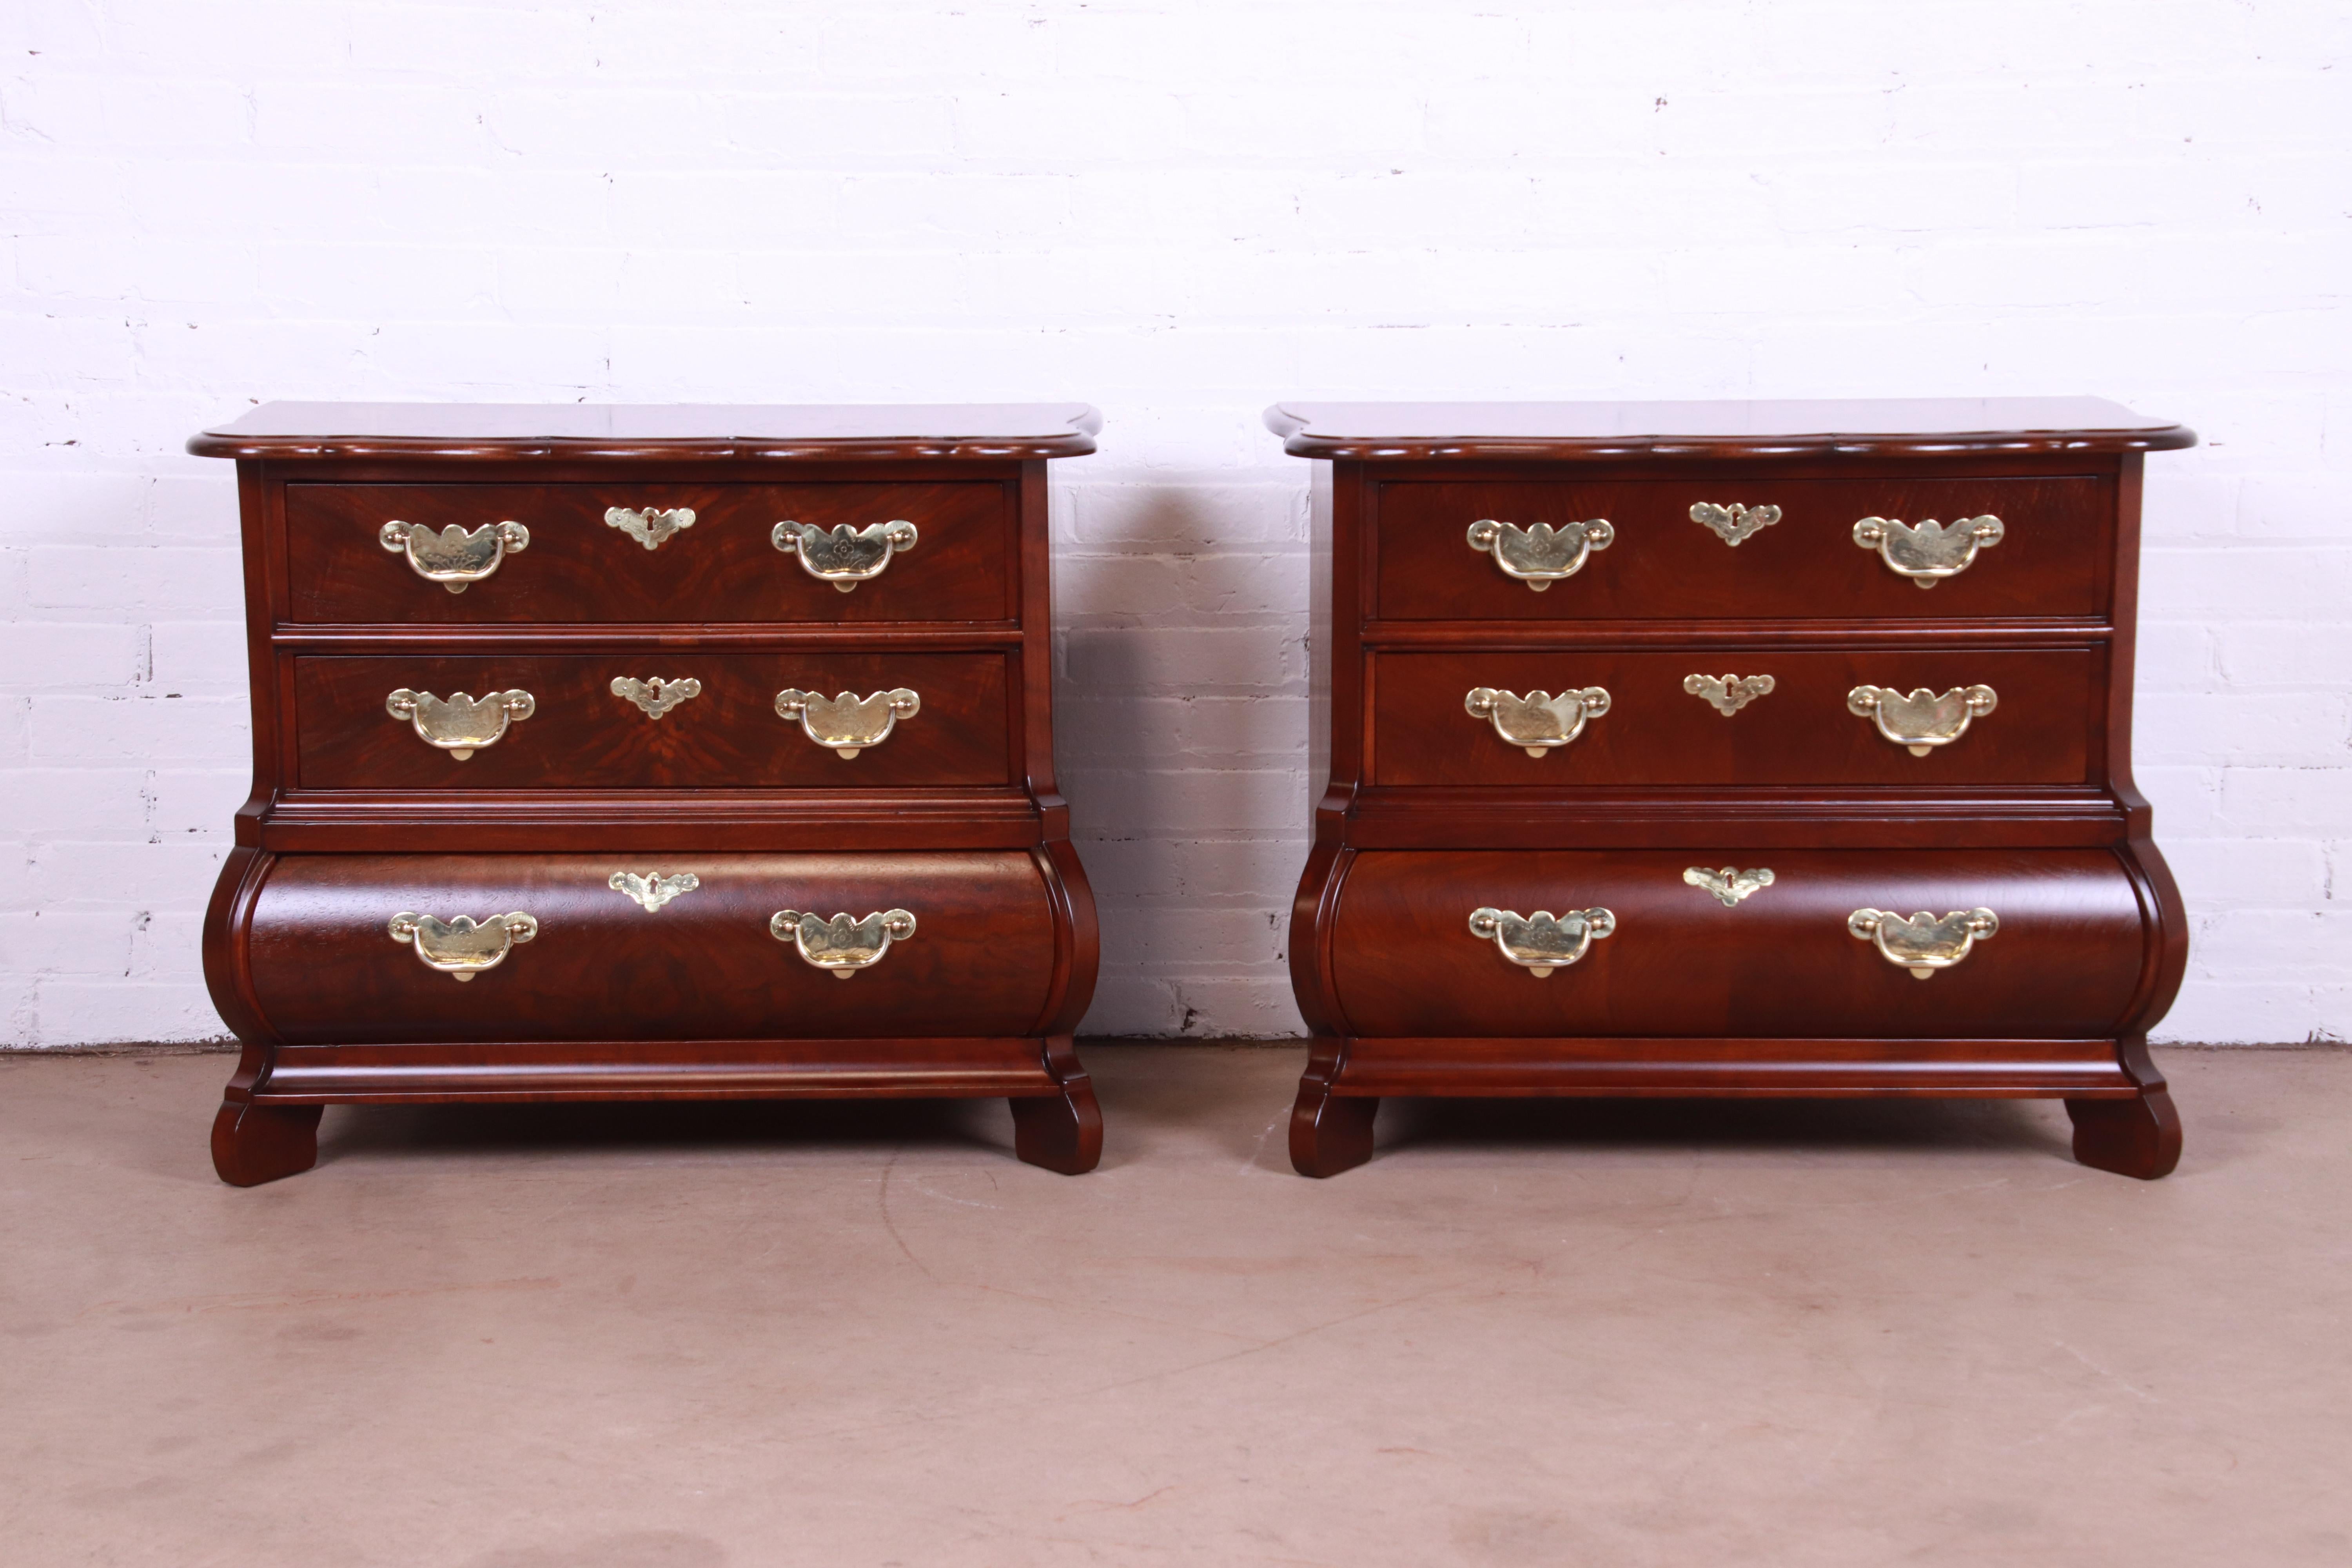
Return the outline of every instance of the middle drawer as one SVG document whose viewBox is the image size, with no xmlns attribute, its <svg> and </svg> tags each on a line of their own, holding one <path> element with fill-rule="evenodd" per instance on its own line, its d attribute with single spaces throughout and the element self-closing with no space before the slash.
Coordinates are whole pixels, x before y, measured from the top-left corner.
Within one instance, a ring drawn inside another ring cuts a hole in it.
<svg viewBox="0 0 2352 1568">
<path fill-rule="evenodd" d="M 2084 784 L 2090 765 L 2099 658 L 2092 649 L 2010 650 L 1919 649 L 1704 650 L 1666 653 L 1617 651 L 1377 653 L 1370 658 L 1370 779 L 1382 785 L 1815 784 Z M 1486 713 L 1471 710 L 1480 691 Z"/>
<path fill-rule="evenodd" d="M 1008 658 L 1002 653 L 712 654 L 654 649 L 595 654 L 490 656 L 299 657 L 292 663 L 299 787 L 331 790 L 781 788 L 853 789 L 1003 785 L 1012 782 Z"/>
</svg>

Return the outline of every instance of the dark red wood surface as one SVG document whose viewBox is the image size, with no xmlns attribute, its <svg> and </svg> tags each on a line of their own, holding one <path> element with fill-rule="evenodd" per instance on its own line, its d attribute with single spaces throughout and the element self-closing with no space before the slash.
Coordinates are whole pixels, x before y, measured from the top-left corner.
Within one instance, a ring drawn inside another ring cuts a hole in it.
<svg viewBox="0 0 2352 1568">
<path fill-rule="evenodd" d="M 280 858 L 261 889 L 250 935 L 256 999 L 276 1035 L 291 1043 L 347 1044 L 413 1041 L 742 1038 L 764 1035 L 824 1038 L 1029 1034 L 1040 1021 L 1054 963 L 1052 917 L 1044 879 L 1026 853 L 980 853 L 772 856 L 307 856 Z M 769 933 L 770 915 L 782 909 L 858 917 L 896 907 L 916 915 L 916 931 L 852 979 L 837 981 Z M 385 931 L 397 911 L 480 921 L 518 910 L 539 921 L 535 940 L 513 946 L 504 963 L 464 983 L 429 968 Z M 651 912 L 607 884 L 614 871 L 695 873 L 701 885 Z"/>
<path fill-rule="evenodd" d="M 292 661 L 299 783 L 305 790 L 819 789 L 855 791 L 1010 784 L 1007 673 L 1003 656 L 855 651 L 854 646 L 820 653 L 771 656 L 655 648 L 629 654 L 474 657 L 306 658 Z M 430 745 L 384 707 L 390 691 L 404 688 L 447 696 L 521 689 L 536 700 L 532 717 L 510 722 L 504 738 L 461 762 Z M 901 687 L 918 691 L 921 706 L 884 741 L 846 760 L 806 737 L 798 720 L 778 716 L 773 697 L 784 688 L 864 696 Z M 702 691 L 654 720 L 609 687 L 617 677 L 700 679 Z"/>
<path fill-rule="evenodd" d="M 1702 470 L 1675 480 L 1540 482 L 1399 480 L 1377 485 L 1380 567 L 1376 614 L 1383 618 L 1559 622 L 1601 618 L 1944 618 L 2000 616 L 2095 617 L 2105 613 L 2112 553 L 2113 479 L 2088 475 L 1958 479 L 1912 474 L 1853 479 L 1787 479 L 1749 467 L 1718 474 Z M 1865 517 L 1948 522 L 1986 513 L 2001 518 L 2005 535 L 1959 574 L 1924 590 L 1853 542 L 1853 526 Z M 1527 526 L 1606 519 L 1616 531 L 1608 548 L 1591 552 L 1580 572 L 1540 591 L 1510 577 L 1466 540 L 1469 524 L 1485 518 Z M 1688 516 L 1696 501 L 1780 506 L 1782 519 L 1732 547 Z"/>
<path fill-rule="evenodd" d="M 1094 907 L 1052 765 L 1050 571 L 1045 458 L 1090 452 L 1097 416 L 1079 405 L 1047 408 L 740 409 L 272 405 L 190 447 L 239 461 L 256 778 L 204 928 L 205 969 L 215 1005 L 246 1046 L 213 1130 L 221 1176 L 243 1185 L 294 1174 L 316 1159 L 317 1106 L 329 1101 L 1003 1095 L 1013 1101 L 1018 1157 L 1065 1173 L 1090 1169 L 1101 1154 L 1101 1116 L 1067 1036 L 1091 998 L 1099 949 Z M 430 971 L 387 935 L 373 904 L 397 889 L 432 897 L 537 900 L 557 921 L 499 968 L 464 984 Z M 855 981 L 831 980 L 767 934 L 769 872 L 792 866 L 800 898 L 917 909 L 919 933 Z M 411 522 L 524 521 L 532 544 L 463 595 L 448 595 L 374 542 L 387 496 Z M 383 710 L 393 687 L 470 689 L 533 690 L 540 710 L 463 763 L 436 752 Z M 923 538 L 880 577 L 841 595 L 768 543 L 774 521 L 915 521 Z M 852 762 L 818 748 L 772 707 L 782 686 L 828 691 L 915 687 L 924 710 Z M 604 885 L 613 868 L 680 869 L 715 880 L 651 916 Z M 602 522 L 605 506 L 695 506 L 698 523 L 652 552 Z M 613 675 L 701 679 L 705 691 L 655 721 L 608 691 Z M 917 867 L 920 907 L 858 868 Z M 563 861 L 593 882 L 527 871 Z"/>
<path fill-rule="evenodd" d="M 1698 401 L 1284 403 L 1265 410 L 1265 420 L 1293 457 L 1385 461 L 1490 459 L 1576 462 L 1631 458 L 1708 463 L 1814 456 L 1920 458 L 1940 463 L 1983 453 L 2012 458 L 2054 453 L 2111 453 L 2180 448 L 2195 444 L 2194 433 L 2172 422 L 2146 417 L 2108 400 L 2088 397 L 1991 397 L 1918 399 L 1770 399 Z"/>
<path fill-rule="evenodd" d="M 1695 1037 L 1374 1037 L 1349 1041 L 1343 1096 L 1482 1094 L 1663 1098 L 1850 1098 L 1858 1096 L 2042 1098 L 2060 1096 L 2107 1102 L 2136 1098 L 2140 1089 L 2119 1064 L 2113 1038 L 1918 1038 L 1710 1036 Z"/>
<path fill-rule="evenodd" d="M 1005 481 L 755 484 L 614 476 L 589 484 L 289 484 L 285 490 L 291 621 L 300 624 L 446 624 L 453 628 L 505 623 L 806 623 L 850 626 L 935 621 L 1009 623 L 1017 617 L 1011 562 L 1018 536 L 1014 483 Z M 506 555 L 496 572 L 456 595 L 415 574 L 404 555 L 382 549 L 378 532 L 388 521 L 472 529 L 509 520 L 530 529 L 528 548 Z M 772 544 L 772 526 L 787 520 L 835 528 L 903 520 L 917 524 L 919 542 L 873 578 L 843 594 Z M 609 507 L 694 509 L 697 520 L 651 551 L 603 519 Z"/>
<path fill-rule="evenodd" d="M 495 462 L 592 462 L 614 465 L 665 460 L 775 464 L 851 460 L 947 462 L 1066 458 L 1090 454 L 1101 422 L 1097 411 L 1086 405 L 772 405 L 272 402 L 192 437 L 187 450 L 203 457 L 309 462 L 356 458 L 432 464 L 438 469 Z"/>
<path fill-rule="evenodd" d="M 1039 1039 L 1016 1037 L 953 1036 L 797 1039 L 766 1034 L 743 1039 L 622 1038 L 281 1046 L 276 1051 L 268 1089 L 257 1104 L 294 1109 L 315 1103 L 558 1102 L 741 1099 L 1059 1098 L 1065 1089 Z"/>
<path fill-rule="evenodd" d="M 2100 712 L 2094 700 L 2097 658 L 2088 650 L 1756 650 L 1697 641 L 1686 652 L 1381 653 L 1371 656 L 1370 781 L 1381 785 L 1438 784 L 1572 788 L 1586 785 L 1826 785 L 2079 784 L 2085 782 Z M 1991 686 L 1999 703 L 1958 737 L 1920 757 L 1882 737 L 1873 720 L 1848 711 L 1848 692 L 1864 683 L 1902 690 Z M 1610 693 L 1610 707 L 1574 741 L 1536 758 L 1498 736 L 1488 720 L 1467 712 L 1464 699 L 1475 687 L 1558 692 L 1597 686 Z M 1683 687 L 1689 674 L 1772 675 L 1776 688 L 1727 717 Z"/>
<path fill-rule="evenodd" d="M 1336 995 L 1350 1036 L 1950 1037 L 2079 1038 L 2113 1034 L 2136 992 L 2144 942 L 2138 901 L 2116 857 L 2106 851 L 1776 851 L 1766 857 L 1729 847 L 1712 857 L 1661 851 L 1369 852 L 1357 857 L 1340 894 L 1332 942 Z M 1936 914 L 1990 907 L 2000 927 L 1954 967 L 1918 981 L 1847 931 L 1848 914 L 1862 908 Z M 1614 911 L 1617 929 L 1578 963 L 1539 980 L 1468 931 L 1470 911 L 1488 906 L 1524 915 L 1600 906 Z M 1778 879 L 1731 908 L 1682 879 L 1685 868 L 1770 868 Z"/>
<path fill-rule="evenodd" d="M 2187 921 L 2128 771 L 2142 452 L 2193 445 L 2190 431 L 2093 399 L 1707 405 L 1313 405 L 1268 412 L 1293 454 L 1335 458 L 1317 486 L 1312 683 L 1328 768 L 1290 927 L 1293 989 L 1315 1038 L 1290 1126 L 1296 1167 L 1327 1176 L 1370 1158 L 1372 1117 L 1382 1094 L 2001 1094 L 2066 1098 L 2084 1163 L 2139 1176 L 2162 1175 L 2178 1157 L 2180 1128 L 2143 1042 L 2179 986 Z M 1547 982 L 1519 973 L 1467 932 L 1464 866 L 1505 887 L 1537 865 L 1600 864 L 1614 854 L 1675 873 L 1600 901 L 1673 938 L 1614 952 L 1635 922 Z M 1928 865 L 1982 867 L 2033 930 L 2067 941 L 2012 943 L 2014 922 L 1953 971 L 1918 982 L 1843 931 L 1849 910 L 1962 893 Z M 1778 949 L 1806 895 L 1772 902 L 1779 885 L 1728 911 L 1678 881 L 1683 865 L 1801 867 L 1821 860 L 1902 868 L 1905 890 L 1806 913 L 1801 961 Z M 2000 514 L 2009 533 L 1959 576 L 1921 591 L 1851 542 L 1857 516 Z M 1619 537 L 1577 575 L 1539 595 L 1504 576 L 1464 538 L 1479 517 L 1559 521 L 1609 515 Z M 2001 705 L 1952 745 L 1915 759 L 1843 708 L 1848 687 L 1993 685 Z M 1600 684 L 1614 700 L 1576 743 L 1535 761 L 1461 710 L 1470 686 L 1553 690 Z M 1782 505 L 1784 519 L 1732 549 L 1686 515 L 1692 500 Z M 1777 689 L 1727 720 L 1681 689 L 1685 674 L 1773 674 Z M 1715 910 L 1738 936 L 1719 951 L 1705 939 Z"/>
</svg>

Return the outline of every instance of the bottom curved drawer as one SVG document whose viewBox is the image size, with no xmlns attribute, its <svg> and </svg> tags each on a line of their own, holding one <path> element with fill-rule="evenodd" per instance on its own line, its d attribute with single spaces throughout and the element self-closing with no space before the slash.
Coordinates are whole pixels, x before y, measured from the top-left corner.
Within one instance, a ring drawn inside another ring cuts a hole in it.
<svg viewBox="0 0 2352 1568">
<path fill-rule="evenodd" d="M 1370 1037 L 1691 1037 L 2086 1038 L 2112 1035 L 2137 992 L 2147 939 L 2135 884 L 2116 855 L 2099 850 L 1932 851 L 1763 851 L 1751 854 L 1643 851 L 1371 851 L 1355 857 L 1340 890 L 1329 947 L 1334 988 L 1351 1033 Z"/>
<path fill-rule="evenodd" d="M 272 1029 L 289 1044 L 1021 1036 L 1035 1029 L 1054 976 L 1056 934 L 1045 876 L 1025 852 L 964 852 L 819 855 L 288 855 L 271 865 L 253 903 L 248 941 L 253 998 Z"/>
</svg>

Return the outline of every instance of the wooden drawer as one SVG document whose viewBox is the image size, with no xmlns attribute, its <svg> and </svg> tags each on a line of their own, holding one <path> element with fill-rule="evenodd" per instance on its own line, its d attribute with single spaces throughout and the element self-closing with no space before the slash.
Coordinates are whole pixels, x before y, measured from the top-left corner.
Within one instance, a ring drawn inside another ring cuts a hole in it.
<svg viewBox="0 0 2352 1568">
<path fill-rule="evenodd" d="M 298 781 L 304 790 L 822 789 L 857 790 L 1012 784 L 1007 657 L 1000 653 L 918 654 L 886 652 L 724 655 L 650 647 L 637 652 L 508 656 L 302 657 L 292 660 Z M 532 698 L 530 717 L 510 721 L 502 737 L 462 760 L 421 738 L 411 721 L 388 712 L 387 698 L 402 689 L 444 699 L 520 689 Z M 905 688 L 917 693 L 920 705 L 879 741 L 846 759 L 810 738 L 797 720 L 779 716 L 774 700 L 785 689 L 862 697 Z M 699 681 L 700 691 L 655 718 L 611 688 L 615 679 Z"/>
<path fill-rule="evenodd" d="M 2146 945 L 2139 900 L 2118 858 L 2105 851 L 1736 851 L 1701 856 L 1678 851 L 1366 852 L 1356 857 L 1340 890 L 1330 951 L 1336 993 L 1353 1034 L 1419 1037 L 1646 1036 L 1917 1038 L 2088 1038 L 2113 1034 L 2138 984 Z M 1943 915 L 1990 908 L 1999 926 L 1956 963 L 1919 980 L 1848 929 L 1856 910 Z M 1589 942 L 1583 958 L 1540 979 L 1470 929 L 1473 911 L 1491 908 L 1524 917 L 1598 908 L 1614 914 L 1612 934 Z M 1761 868 L 1775 879 L 1730 907 L 1684 879 L 1686 868 Z"/>
<path fill-rule="evenodd" d="M 771 855 L 291 856 L 274 864 L 253 908 L 250 952 L 254 1002 L 269 1025 L 289 1043 L 824 1038 L 1022 1035 L 1033 1031 L 1047 998 L 1056 945 L 1047 889 L 1035 862 L 1021 852 Z M 814 966 L 771 932 L 771 917 L 782 909 L 854 917 L 904 909 L 915 928 L 845 981 Z M 388 932 L 395 914 L 488 921 L 518 911 L 532 917 L 536 933 L 466 982 L 427 965 L 413 944 Z M 609 883 L 615 872 L 690 874 L 700 883 L 650 911 Z"/>
<path fill-rule="evenodd" d="M 2078 784 L 2086 781 L 2097 723 L 2098 656 L 2089 649 L 1974 651 L 1945 648 L 1790 651 L 1704 647 L 1670 653 L 1600 651 L 1540 652 L 1378 653 L 1370 659 L 1369 773 L 1381 785 L 1809 784 Z M 1997 703 L 1953 740 L 1919 755 L 1884 738 L 1874 720 L 1849 710 L 1849 692 L 1864 684 L 1898 690 L 1991 688 Z M 1533 757 L 1465 707 L 1473 689 L 1558 694 L 1596 687 L 1609 693 L 1608 707 L 1572 741 Z M 1771 676 L 1774 687 L 1727 716 L 1685 687 L 1690 676 Z"/>
<path fill-rule="evenodd" d="M 1613 482 L 1387 482 L 1377 487 L 1377 616 L 1389 619 L 1817 618 L 2105 616 L 2109 600 L 2115 502 L 2113 481 L 2098 477 L 1974 479 L 1776 480 L 1769 477 Z M 1997 515 L 2006 531 L 1965 570 L 1925 591 L 1853 540 L 1855 523 L 1873 516 L 1915 524 Z M 1539 591 L 1505 574 L 1493 556 L 1470 545 L 1468 529 L 1484 519 L 1528 527 L 1606 519 L 1614 542 L 1591 553 L 1579 572 Z M 1731 546 L 1690 516 L 1694 503 L 1780 507 L 1781 518 Z"/>
<path fill-rule="evenodd" d="M 382 485 L 291 483 L 285 487 L 291 621 L 298 624 L 641 623 L 1001 621 L 1015 620 L 1013 486 L 990 480 L 916 484 L 667 484 L 620 478 L 599 484 Z M 848 593 L 815 577 L 771 542 L 774 525 L 787 520 L 834 529 L 906 520 L 918 527 L 917 543 Z M 456 593 L 416 574 L 404 552 L 386 550 L 379 535 L 393 521 L 469 530 L 512 520 L 529 530 L 528 545 L 502 558 L 494 573 Z M 604 520 L 608 508 L 693 510 L 695 521 L 649 549 Z"/>
</svg>

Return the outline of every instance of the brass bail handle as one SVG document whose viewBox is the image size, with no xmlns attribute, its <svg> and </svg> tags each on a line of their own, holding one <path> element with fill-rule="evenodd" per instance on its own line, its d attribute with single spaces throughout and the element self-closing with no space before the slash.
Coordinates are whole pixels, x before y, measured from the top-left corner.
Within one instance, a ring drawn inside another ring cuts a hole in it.
<svg viewBox="0 0 2352 1568">
<path fill-rule="evenodd" d="M 384 522 L 378 531 L 379 544 L 387 552 L 404 556 L 412 571 L 419 577 L 439 584 L 451 594 L 463 594 L 467 587 L 496 574 L 509 554 L 523 552 L 530 545 L 530 534 L 525 524 L 509 520 L 468 529 L 453 522 L 437 531 L 427 525 L 394 520 Z"/>
<path fill-rule="evenodd" d="M 905 909 L 895 908 L 856 919 L 843 911 L 829 918 L 792 909 L 780 910 L 771 917 L 770 932 L 775 940 L 793 943 L 802 960 L 844 982 L 881 961 L 895 942 L 910 939 L 917 928 L 916 917 Z"/>
</svg>

